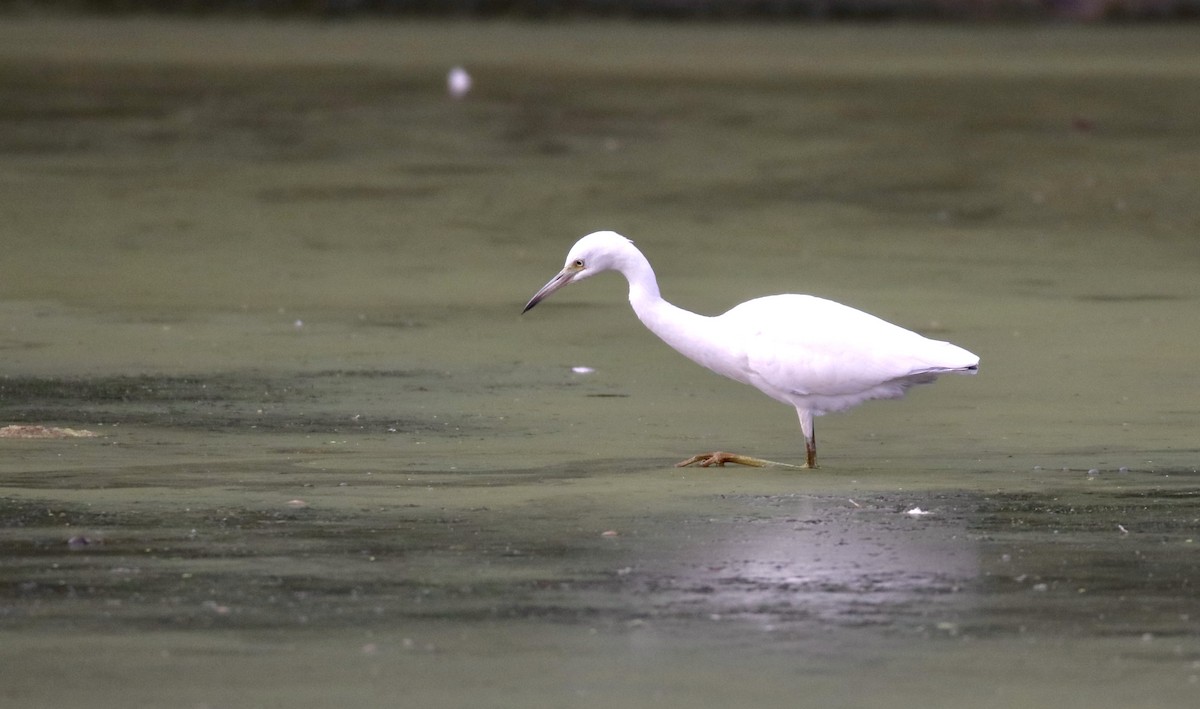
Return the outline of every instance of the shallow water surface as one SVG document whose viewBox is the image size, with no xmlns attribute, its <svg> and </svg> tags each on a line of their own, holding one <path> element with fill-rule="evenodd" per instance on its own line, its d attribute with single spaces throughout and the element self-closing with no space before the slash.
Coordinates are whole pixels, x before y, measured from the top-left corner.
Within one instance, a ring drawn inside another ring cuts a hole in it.
<svg viewBox="0 0 1200 709">
<path fill-rule="evenodd" d="M 0 25 L 5 258 L 0 261 L 0 424 L 63 426 L 99 434 L 81 439 L 0 439 L 0 697 L 6 707 L 477 706 L 1192 706 L 1200 685 L 1197 391 L 1200 129 L 1191 34 L 1165 30 L 997 30 L 626 26 L 190 24 L 50 20 Z M 603 227 L 623 231 L 648 254 L 669 300 L 709 314 L 756 295 L 796 290 L 834 298 L 981 354 L 981 372 L 818 420 L 822 467 L 815 471 L 672 468 L 699 450 L 730 449 L 787 461 L 804 455 L 794 412 L 684 361 L 639 326 L 614 275 L 566 290 L 522 317 L 519 310 L 579 235 Z M 445 69 L 460 62 L 476 73 L 476 90 L 458 103 L 443 96 Z"/>
</svg>

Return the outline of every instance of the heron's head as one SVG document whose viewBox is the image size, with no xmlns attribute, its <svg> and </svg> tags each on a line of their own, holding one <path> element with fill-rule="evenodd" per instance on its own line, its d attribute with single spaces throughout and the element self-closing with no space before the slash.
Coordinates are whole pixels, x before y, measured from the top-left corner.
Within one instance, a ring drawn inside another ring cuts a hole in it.
<svg viewBox="0 0 1200 709">
<path fill-rule="evenodd" d="M 580 239 L 569 251 L 563 269 L 540 289 L 529 301 L 522 312 L 526 312 L 557 290 L 571 283 L 579 281 L 606 270 L 620 269 L 620 264 L 629 250 L 633 248 L 630 240 L 612 231 L 602 231 L 592 233 Z"/>
</svg>

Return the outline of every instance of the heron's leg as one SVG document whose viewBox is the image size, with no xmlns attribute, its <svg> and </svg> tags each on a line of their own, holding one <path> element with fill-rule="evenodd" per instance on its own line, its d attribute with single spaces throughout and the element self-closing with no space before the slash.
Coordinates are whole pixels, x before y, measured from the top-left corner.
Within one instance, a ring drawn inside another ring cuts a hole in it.
<svg viewBox="0 0 1200 709">
<path fill-rule="evenodd" d="M 734 463 L 747 466 L 758 467 L 776 467 L 796 469 L 816 469 L 816 450 L 814 420 L 814 416 L 811 410 L 797 407 L 797 410 L 806 445 L 806 465 L 798 465 L 783 463 L 747 456 L 719 451 L 699 454 L 678 463 L 675 467 L 684 467 L 695 465 L 702 467 L 718 466 L 722 467 L 727 463 Z"/>
<path fill-rule="evenodd" d="M 806 467 L 814 469 L 817 467 L 816 462 L 816 449 L 814 419 L 812 411 L 807 409 L 797 408 L 802 432 L 805 438 L 807 463 Z"/>
<path fill-rule="evenodd" d="M 801 469 L 807 467 L 783 463 L 737 454 L 717 451 L 706 453 L 698 454 L 676 464 L 676 467 L 684 467 L 695 465 L 702 467 L 718 466 L 722 467 L 727 463 L 733 463 L 753 467 L 775 467 Z"/>
</svg>

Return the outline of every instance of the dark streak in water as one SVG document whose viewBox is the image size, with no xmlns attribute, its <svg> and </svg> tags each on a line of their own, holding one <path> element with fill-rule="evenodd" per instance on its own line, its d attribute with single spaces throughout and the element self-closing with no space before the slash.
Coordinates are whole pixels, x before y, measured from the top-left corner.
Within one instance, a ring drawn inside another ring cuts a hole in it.
<svg viewBox="0 0 1200 709">
<path fill-rule="evenodd" d="M 1156 302 L 1182 301 L 1188 299 L 1183 296 L 1163 294 L 1142 293 L 1144 294 L 1089 294 L 1077 296 L 1076 300 L 1084 302 L 1119 303 Z"/>
</svg>

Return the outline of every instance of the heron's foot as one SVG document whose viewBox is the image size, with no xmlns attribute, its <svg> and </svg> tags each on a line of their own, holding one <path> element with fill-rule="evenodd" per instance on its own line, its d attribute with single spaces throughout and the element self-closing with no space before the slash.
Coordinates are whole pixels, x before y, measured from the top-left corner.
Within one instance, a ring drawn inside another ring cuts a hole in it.
<svg viewBox="0 0 1200 709">
<path fill-rule="evenodd" d="M 809 465 L 798 465 L 783 463 L 726 452 L 716 451 L 696 455 L 677 463 L 675 467 L 686 467 L 694 465 L 701 467 L 708 467 L 712 466 L 723 467 L 727 462 L 752 467 L 775 467 L 795 469 L 808 469 Z"/>
</svg>

